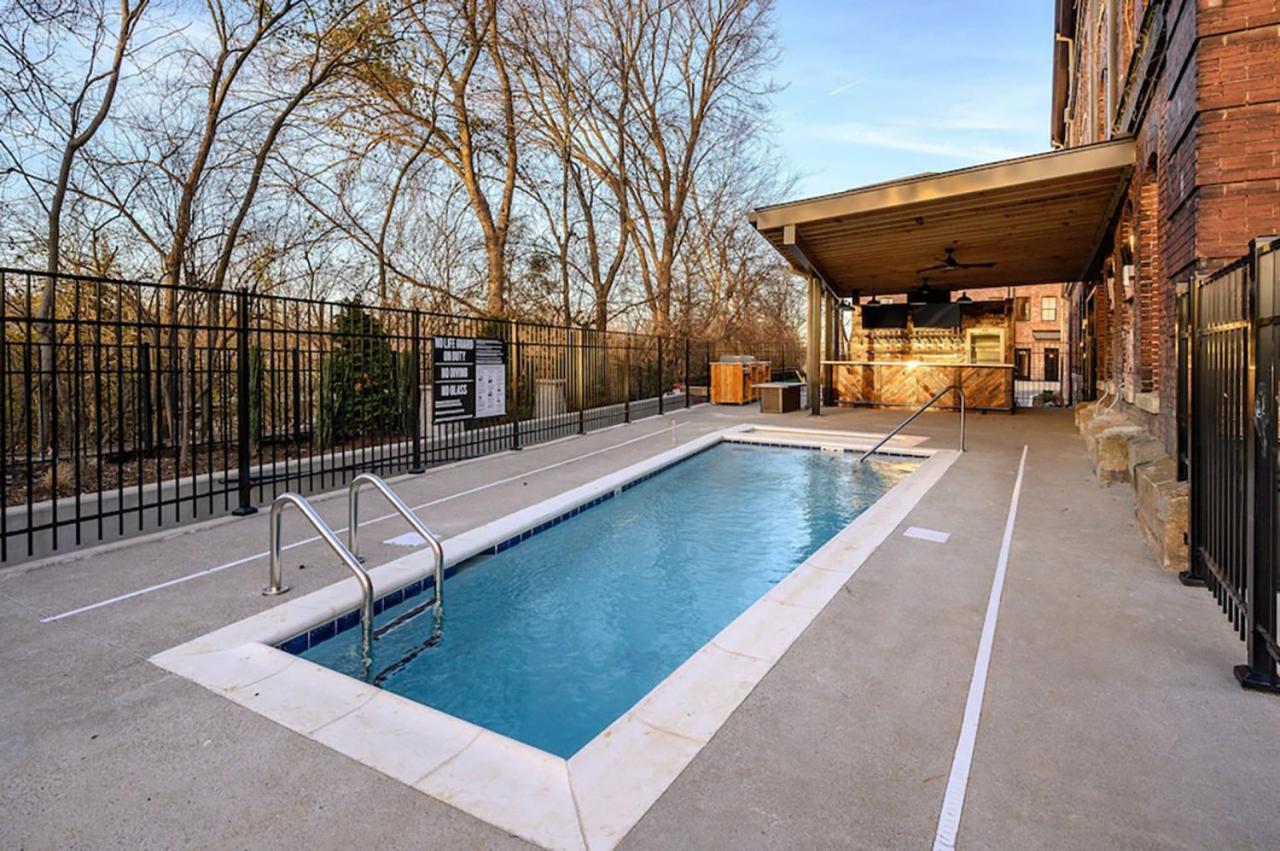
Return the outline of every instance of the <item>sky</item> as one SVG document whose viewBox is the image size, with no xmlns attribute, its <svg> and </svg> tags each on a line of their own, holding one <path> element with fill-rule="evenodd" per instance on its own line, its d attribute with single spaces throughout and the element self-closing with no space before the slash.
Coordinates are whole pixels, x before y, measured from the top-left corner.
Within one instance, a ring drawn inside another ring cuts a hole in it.
<svg viewBox="0 0 1280 851">
<path fill-rule="evenodd" d="M 774 138 L 799 180 L 788 197 L 806 197 L 929 171 L 941 171 L 1048 150 L 1053 0 L 776 0 L 775 18 L 780 55 L 773 79 L 783 89 L 774 96 Z"/>
</svg>

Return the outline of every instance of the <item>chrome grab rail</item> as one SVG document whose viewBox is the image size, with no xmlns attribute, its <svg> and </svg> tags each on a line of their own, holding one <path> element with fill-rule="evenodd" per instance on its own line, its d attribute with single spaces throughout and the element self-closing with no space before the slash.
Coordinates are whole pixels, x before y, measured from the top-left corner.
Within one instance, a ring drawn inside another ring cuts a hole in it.
<svg viewBox="0 0 1280 851">
<path fill-rule="evenodd" d="M 960 396 L 960 451 L 965 452 L 965 430 L 966 398 L 963 391 L 959 385 L 952 385 L 939 392 L 893 429 L 858 459 L 858 463 L 863 462 L 943 396 L 949 392 L 955 391 Z"/>
<path fill-rule="evenodd" d="M 374 610 L 373 585 L 368 573 L 306 499 L 297 493 L 287 492 L 279 496 L 272 502 L 269 519 L 269 585 L 261 591 L 263 595 L 272 596 L 286 593 L 290 588 L 282 583 L 280 560 L 281 548 L 281 528 L 283 509 L 291 504 L 298 508 L 304 517 L 315 529 L 323 540 L 352 572 L 361 588 L 362 659 L 367 672 L 372 663 L 372 645 Z"/>
<path fill-rule="evenodd" d="M 434 556 L 435 603 L 438 611 L 443 605 L 444 554 L 440 540 L 413 512 L 385 481 L 374 474 L 362 473 L 354 478 L 348 488 L 349 502 L 348 549 L 358 559 L 359 496 L 362 486 L 366 484 L 373 486 L 384 496 L 391 505 L 430 546 Z"/>
</svg>

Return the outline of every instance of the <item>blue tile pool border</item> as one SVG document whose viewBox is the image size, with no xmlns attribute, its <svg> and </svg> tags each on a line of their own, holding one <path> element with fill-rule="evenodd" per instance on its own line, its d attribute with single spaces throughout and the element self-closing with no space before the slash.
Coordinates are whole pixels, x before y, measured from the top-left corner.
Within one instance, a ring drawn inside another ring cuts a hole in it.
<svg viewBox="0 0 1280 851">
<path fill-rule="evenodd" d="M 495 555 L 516 546 L 532 537 L 599 505 L 630 489 L 655 477 L 723 443 L 760 448 L 780 448 L 833 451 L 837 447 L 769 441 L 734 440 L 732 436 L 725 436 L 722 440 L 635 478 L 610 491 L 588 500 L 554 517 L 522 531 L 458 563 L 445 568 L 444 575 L 446 579 L 485 557 Z M 316 625 L 277 644 L 277 648 L 293 655 L 299 655 L 323 642 L 357 626 L 359 622 L 359 609 L 353 609 L 334 618 Z M 374 615 L 380 614 L 387 608 L 419 596 L 435 588 L 434 576 L 427 576 L 374 599 Z M 880 450 L 875 454 L 923 460 L 925 456 L 918 454 Z M 853 448 L 838 447 L 840 452 L 849 453 L 866 451 Z"/>
</svg>

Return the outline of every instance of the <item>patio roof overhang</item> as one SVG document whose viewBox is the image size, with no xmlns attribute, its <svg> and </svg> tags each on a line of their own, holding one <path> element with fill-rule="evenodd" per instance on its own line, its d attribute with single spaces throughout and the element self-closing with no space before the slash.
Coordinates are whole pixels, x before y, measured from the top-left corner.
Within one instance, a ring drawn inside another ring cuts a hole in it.
<svg viewBox="0 0 1280 851">
<path fill-rule="evenodd" d="M 940 173 L 929 173 L 834 194 L 757 208 L 747 218 L 798 272 L 819 277 L 838 296 L 902 293 L 926 280 L 931 288 L 951 290 L 1070 281 L 1087 278 L 1123 196 L 1135 161 L 1135 142 L 1127 138 Z M 995 262 L 992 268 L 955 269 L 922 273 L 918 271 L 937 263 L 950 248 L 959 262 Z"/>
</svg>

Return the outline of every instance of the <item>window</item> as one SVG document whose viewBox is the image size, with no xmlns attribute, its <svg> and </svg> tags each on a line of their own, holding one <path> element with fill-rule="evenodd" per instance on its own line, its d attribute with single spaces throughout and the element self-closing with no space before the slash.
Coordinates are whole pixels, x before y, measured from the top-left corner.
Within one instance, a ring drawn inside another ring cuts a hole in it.
<svg viewBox="0 0 1280 851">
<path fill-rule="evenodd" d="M 1057 322 L 1057 298 L 1054 296 L 1042 296 L 1040 303 L 1040 320 L 1046 322 Z"/>
<path fill-rule="evenodd" d="M 1014 367 L 1014 376 L 1015 380 L 1030 380 L 1030 349 L 1024 348 L 1015 348 Z"/>
<path fill-rule="evenodd" d="M 1057 348 L 1046 348 L 1044 351 L 1044 380 L 1047 382 L 1056 382 L 1060 380 L 1059 351 Z"/>
<path fill-rule="evenodd" d="M 1029 298 L 1025 297 L 1016 297 L 1014 304 L 1014 315 L 1015 321 L 1029 321 L 1030 317 L 1030 305 Z"/>
<path fill-rule="evenodd" d="M 979 364 L 1005 364 L 1004 334 L 1003 330 L 991 329 L 968 329 L 967 336 L 970 363 Z"/>
</svg>

